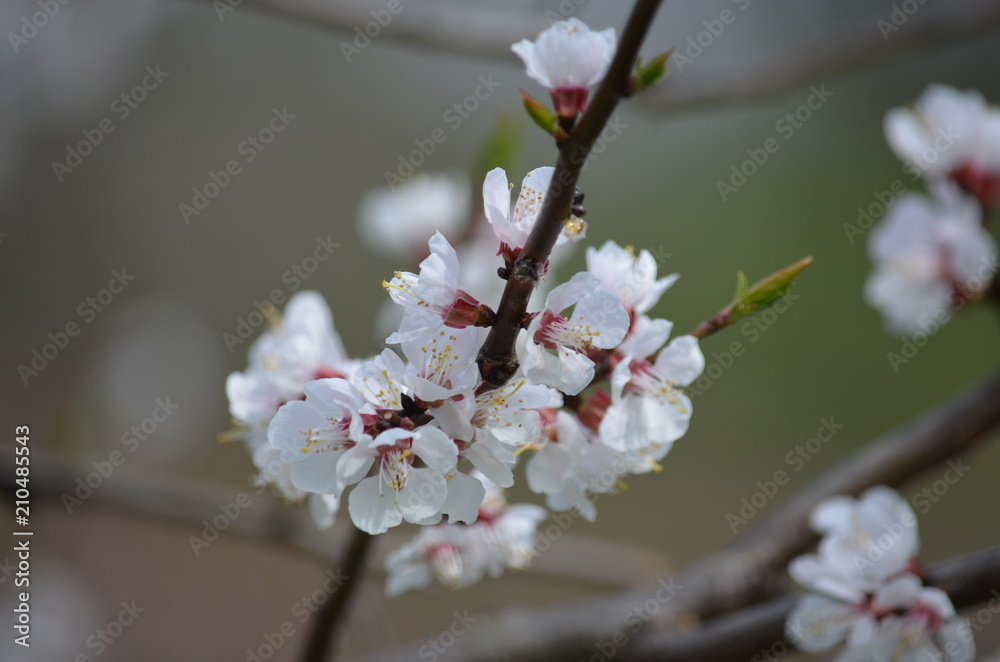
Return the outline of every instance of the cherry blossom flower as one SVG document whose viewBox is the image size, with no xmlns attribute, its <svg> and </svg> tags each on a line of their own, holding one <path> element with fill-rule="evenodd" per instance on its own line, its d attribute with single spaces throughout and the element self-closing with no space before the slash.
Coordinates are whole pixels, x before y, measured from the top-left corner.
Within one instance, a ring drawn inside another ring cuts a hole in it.
<svg viewBox="0 0 1000 662">
<path fill-rule="evenodd" d="M 600 284 L 598 277 L 588 272 L 579 272 L 568 282 L 554 288 L 546 298 L 544 310 L 535 316 L 528 328 L 528 342 L 522 358 L 522 368 L 528 379 L 556 388 L 568 395 L 575 395 L 589 385 L 594 376 L 595 363 L 587 354 L 596 349 L 613 349 L 619 345 L 629 328 L 629 316 L 616 295 L 598 288 Z M 573 306 L 573 314 L 568 319 L 558 313 Z"/>
<path fill-rule="evenodd" d="M 591 31 L 587 25 L 575 18 L 553 24 L 540 34 L 536 42 L 524 40 L 513 45 L 512 50 L 526 63 L 527 75 L 549 90 L 558 114 L 563 117 L 572 118 L 585 109 L 589 94 L 589 89 L 603 78 L 614 56 L 616 45 L 615 29 L 611 28 L 598 32 Z"/>
<path fill-rule="evenodd" d="M 863 602 L 857 603 L 837 601 L 822 595 L 811 594 L 802 599 L 790 615 L 786 624 L 787 637 L 801 650 L 808 652 L 821 652 L 846 641 L 848 647 L 836 658 L 838 662 L 869 660 L 876 662 L 932 662 L 943 660 L 950 662 L 971 662 L 976 651 L 968 624 L 956 617 L 951 601 L 943 591 L 930 587 L 922 587 L 919 577 L 904 573 L 878 589 Z"/>
<path fill-rule="evenodd" d="M 446 505 L 449 488 L 448 479 L 455 470 L 458 457 L 457 446 L 439 429 L 425 426 L 412 430 L 401 428 L 390 428 L 376 437 L 357 444 L 344 453 L 342 464 L 338 469 L 345 483 L 350 484 L 360 481 L 349 495 L 348 508 L 355 526 L 371 534 L 382 533 L 405 520 L 412 523 L 423 523 L 439 516 Z M 464 503 L 463 514 L 471 510 L 474 519 L 479 501 Z M 373 464 L 377 466 L 377 475 L 365 477 Z M 418 458 L 425 467 L 413 466 Z M 484 495 L 479 484 L 479 500 Z"/>
<path fill-rule="evenodd" d="M 549 418 L 551 422 L 545 426 L 546 432 L 544 442 L 537 444 L 538 448 L 527 464 L 526 476 L 529 487 L 534 492 L 546 495 L 547 506 L 553 511 L 565 511 L 575 508 L 585 520 L 592 522 L 596 520 L 596 508 L 590 494 L 610 493 L 617 490 L 619 476 L 625 473 L 627 465 L 623 460 L 621 454 L 606 446 L 593 440 L 584 427 L 575 417 L 567 412 L 550 409 L 543 413 L 543 418 Z"/>
<path fill-rule="evenodd" d="M 947 321 L 953 309 L 953 301 L 974 299 L 982 294 L 996 270 L 997 251 L 995 242 L 980 222 L 980 211 L 976 203 L 950 186 L 943 185 L 936 188 L 937 197 L 930 199 L 913 193 L 902 196 L 891 205 L 883 222 L 871 232 L 868 249 L 876 268 L 865 283 L 865 298 L 882 312 L 888 329 L 897 334 L 914 334 L 929 324 Z"/>
<path fill-rule="evenodd" d="M 359 209 L 359 228 L 362 239 L 371 250 L 389 256 L 407 258 L 413 256 L 414 248 L 422 246 L 437 232 L 454 237 L 463 232 L 470 219 L 471 187 L 466 177 L 460 173 L 417 174 L 395 189 L 382 188 L 368 192 L 362 200 Z"/>
<path fill-rule="evenodd" d="M 819 504 L 811 514 L 810 522 L 813 529 L 824 536 L 815 555 L 804 555 L 793 560 L 789 567 L 790 574 L 803 586 L 851 602 L 861 602 L 866 593 L 870 593 L 890 579 L 907 570 L 919 551 L 919 542 L 916 518 L 908 503 L 895 491 L 882 485 L 866 491 L 859 499 L 845 496 L 834 497 Z"/>
<path fill-rule="evenodd" d="M 270 423 L 268 434 L 272 447 L 284 452 L 283 457 L 292 463 L 291 480 L 298 489 L 309 492 L 339 496 L 346 485 L 339 473 L 338 463 L 345 451 L 368 438 L 362 413 L 374 414 L 373 410 L 359 390 L 346 380 L 335 378 L 310 382 L 305 388 L 305 400 L 288 402 L 280 408 Z"/>
<path fill-rule="evenodd" d="M 621 247 L 611 241 L 606 241 L 599 250 L 591 247 L 586 250 L 587 271 L 597 276 L 600 280 L 601 289 L 611 292 L 618 296 L 626 310 L 633 316 L 648 312 L 658 301 L 661 295 L 679 278 L 679 273 L 657 279 L 657 262 L 649 251 L 643 249 L 637 257 L 631 249 Z"/>
<path fill-rule="evenodd" d="M 528 173 L 523 180 L 517 201 L 512 212 L 510 208 L 511 188 L 505 172 L 502 168 L 495 168 L 488 173 L 483 183 L 483 195 L 486 218 L 501 243 L 499 254 L 512 264 L 522 249 L 535 225 L 554 171 L 553 167 L 540 167 Z M 564 227 L 556 242 L 557 247 L 569 239 Z"/>
<path fill-rule="evenodd" d="M 426 337 L 406 341 L 401 344 L 402 352 L 409 360 L 405 382 L 416 398 L 429 404 L 473 391 L 479 380 L 479 370 L 475 361 L 479 347 L 480 333 L 476 328 L 454 329 L 442 325 L 437 332 Z"/>
<path fill-rule="evenodd" d="M 473 524 L 442 524 L 423 528 L 419 534 L 405 546 L 387 556 L 385 564 L 389 576 L 385 585 L 388 596 L 395 596 L 407 591 L 425 586 L 435 579 L 445 585 L 456 589 L 468 586 L 479 581 L 486 575 L 498 578 L 506 568 L 524 569 L 535 555 L 535 545 L 538 523 L 546 517 L 546 511 L 540 507 L 528 504 L 508 505 L 502 490 L 480 474 L 474 474 L 475 478 L 482 481 L 486 493 Z"/>
<path fill-rule="evenodd" d="M 688 385 L 701 374 L 705 364 L 697 339 L 691 336 L 678 336 L 659 352 L 652 364 L 646 359 L 663 341 L 673 325 L 665 320 L 655 320 L 631 348 L 631 352 L 615 368 L 611 377 L 613 403 L 608 409 L 599 427 L 602 442 L 619 451 L 628 452 L 647 448 L 654 443 L 665 455 L 671 444 L 686 433 L 692 412 L 691 400 L 678 388 Z"/>
<path fill-rule="evenodd" d="M 436 232 L 428 243 L 431 253 L 420 265 L 420 275 L 407 272 L 397 272 L 392 280 L 382 284 L 394 302 L 406 307 L 406 314 L 399 331 L 388 339 L 388 343 L 399 343 L 435 332 L 442 323 L 453 328 L 463 328 L 474 325 L 479 321 L 482 313 L 480 302 L 458 287 L 459 271 L 458 257 L 454 249 L 442 234 Z"/>
<path fill-rule="evenodd" d="M 227 380 L 226 388 L 230 403 L 230 412 L 237 426 L 232 436 L 246 441 L 253 461 L 259 472 L 255 482 L 259 485 L 271 484 L 287 499 L 300 500 L 307 494 L 293 483 L 290 464 L 280 451 L 268 443 L 268 426 L 281 404 L 303 398 L 305 385 L 313 379 L 340 376 L 349 377 L 357 367 L 357 362 L 348 358 L 333 325 L 332 315 L 322 297 L 317 292 L 305 291 L 294 295 L 289 301 L 283 317 L 275 317 L 273 328 L 265 333 L 251 346 L 247 371 L 232 373 Z M 337 499 L 324 495 L 309 494 L 310 510 L 320 527 L 330 526 L 337 509 Z"/>
<path fill-rule="evenodd" d="M 858 499 L 844 496 L 827 499 L 815 508 L 810 517 L 811 528 L 823 535 L 817 554 L 798 557 L 789 565 L 789 572 L 796 581 L 813 591 L 800 600 L 786 622 L 786 634 L 802 651 L 819 652 L 846 641 L 847 647 L 837 660 L 841 662 L 868 660 L 878 662 L 925 661 L 971 662 L 974 656 L 974 644 L 967 624 L 956 618 L 950 598 L 940 589 L 922 586 L 920 568 L 915 558 L 919 546 L 916 519 L 907 502 L 894 491 L 879 485 L 867 491 Z"/>
<path fill-rule="evenodd" d="M 908 169 L 934 179 L 950 177 L 986 205 L 995 200 L 1000 192 L 1000 109 L 989 106 L 977 91 L 963 92 L 944 85 L 935 84 L 928 87 L 912 108 L 894 108 L 886 114 L 884 125 L 887 141 L 897 156 L 908 164 Z"/>
</svg>

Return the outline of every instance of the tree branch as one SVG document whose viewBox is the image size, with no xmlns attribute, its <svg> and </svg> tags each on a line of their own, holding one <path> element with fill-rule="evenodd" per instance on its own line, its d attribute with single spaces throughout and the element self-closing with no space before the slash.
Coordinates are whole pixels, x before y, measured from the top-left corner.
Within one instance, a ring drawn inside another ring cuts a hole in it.
<svg viewBox="0 0 1000 662">
<path fill-rule="evenodd" d="M 912 53 L 960 43 L 1000 28 L 1000 5 L 992 0 L 957 0 L 946 4 L 922 7 L 886 39 L 877 25 L 878 18 L 889 19 L 889 14 L 857 20 L 845 27 L 809 35 L 804 39 L 739 60 L 711 66 L 689 65 L 696 77 L 676 72 L 679 56 L 683 54 L 683 44 L 678 44 L 671 73 L 655 92 L 639 100 L 642 107 L 658 111 L 688 111 L 746 103 L 778 96 L 803 86 L 824 81 L 832 77 L 872 67 L 880 62 Z"/>
<path fill-rule="evenodd" d="M 367 533 L 352 526 L 351 538 L 346 551 L 343 555 L 339 572 L 343 574 L 344 581 L 320 609 L 310 631 L 308 643 L 301 662 L 323 662 L 330 658 L 329 653 L 337 632 L 347 616 L 352 596 L 360 582 L 367 559 L 367 553 L 373 537 Z"/>
<path fill-rule="evenodd" d="M 478 361 L 484 382 L 493 387 L 502 386 L 513 376 L 519 366 L 515 346 L 529 300 L 551 251 L 570 213 L 578 179 L 589 152 L 621 98 L 627 95 L 629 82 L 638 51 L 662 0 L 638 0 L 628 20 L 609 70 L 570 137 L 560 147 L 558 160 L 535 226 L 515 263 L 504 290 L 493 326 L 479 353 Z"/>
<path fill-rule="evenodd" d="M 783 596 L 713 620 L 691 633 L 659 632 L 644 635 L 622 650 L 622 662 L 701 662 L 706 659 L 715 662 L 743 662 L 761 651 L 771 651 L 774 657 L 781 657 L 781 647 L 794 648 L 784 637 L 784 623 L 802 594 Z M 990 600 L 993 591 L 1000 587 L 1000 545 L 935 565 L 928 569 L 927 583 L 942 589 L 949 594 L 957 610 Z"/>
<path fill-rule="evenodd" d="M 533 12 L 519 11 L 504 7 L 499 9 L 482 6 L 465 6 L 461 3 L 401 1 L 401 11 L 389 15 L 388 23 L 373 38 L 364 32 L 365 25 L 376 20 L 371 12 L 387 13 L 387 0 L 245 0 L 233 10 L 238 12 L 245 8 L 270 14 L 315 28 L 326 28 L 341 34 L 342 43 L 357 48 L 354 41 L 358 28 L 365 39 L 403 44 L 430 51 L 513 60 L 510 45 L 522 39 L 533 37 L 550 25 L 545 17 Z M 210 8 L 219 0 L 197 0 Z M 362 49 L 369 43 L 359 38 Z"/>
<path fill-rule="evenodd" d="M 660 610 L 650 627 L 669 628 L 684 620 L 704 619 L 739 609 L 779 593 L 785 579 L 785 568 L 789 560 L 815 543 L 815 536 L 808 527 L 808 515 L 819 501 L 838 494 L 857 494 L 877 484 L 897 485 L 969 448 L 1000 423 L 1000 372 L 911 423 L 882 437 L 829 471 L 827 475 L 774 511 L 756 528 L 723 551 L 679 573 L 672 579 L 683 588 Z M 499 662 L 516 658 L 519 662 L 571 660 L 593 653 L 594 642 L 609 641 L 628 613 L 652 598 L 660 587 L 655 584 L 594 599 L 535 610 L 513 611 L 466 633 L 449 650 L 449 660 L 469 662 Z M 365 662 L 401 662 L 412 656 L 412 645 L 367 658 Z"/>
</svg>

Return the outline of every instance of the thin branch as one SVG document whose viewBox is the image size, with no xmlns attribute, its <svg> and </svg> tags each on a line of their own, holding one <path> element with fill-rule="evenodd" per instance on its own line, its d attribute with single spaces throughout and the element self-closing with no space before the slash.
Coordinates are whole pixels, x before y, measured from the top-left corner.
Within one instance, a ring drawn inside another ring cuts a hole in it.
<svg viewBox="0 0 1000 662">
<path fill-rule="evenodd" d="M 621 661 L 626 662 L 655 662 L 665 660 L 672 662 L 700 662 L 707 659 L 716 662 L 739 662 L 747 660 L 761 651 L 771 651 L 773 657 L 781 657 L 783 649 L 793 648 L 784 636 L 784 623 L 801 595 L 786 595 L 711 621 L 692 633 L 662 632 L 643 634 L 634 642 L 622 650 Z M 935 565 L 928 569 L 927 584 L 940 588 L 949 594 L 957 610 L 990 600 L 993 590 L 1000 588 L 1000 545 Z"/>
<path fill-rule="evenodd" d="M 683 588 L 659 611 L 652 627 L 669 627 L 686 620 L 705 619 L 736 610 L 780 593 L 788 561 L 816 541 L 808 526 L 808 514 L 820 500 L 839 494 L 856 494 L 876 484 L 898 485 L 960 452 L 967 451 L 1000 423 L 1000 372 L 907 425 L 888 434 L 830 470 L 827 475 L 770 514 L 759 526 L 723 551 L 677 574 L 672 581 Z M 610 641 L 626 615 L 652 598 L 660 587 L 656 584 L 585 601 L 539 609 L 510 612 L 468 632 L 449 649 L 449 660 L 471 662 L 575 660 L 593 653 L 595 642 Z M 366 662 L 404 661 L 412 657 L 413 646 L 366 658 Z"/>
<path fill-rule="evenodd" d="M 1000 25 L 1000 4 L 992 0 L 957 0 L 946 4 L 923 6 L 894 31 L 886 31 L 886 39 L 877 22 L 881 18 L 894 27 L 889 18 L 892 9 L 882 7 L 883 14 L 857 20 L 847 26 L 810 35 L 790 44 L 767 50 L 759 55 L 717 65 L 702 66 L 695 61 L 686 67 L 697 75 L 678 72 L 679 57 L 684 55 L 683 44 L 678 44 L 670 74 L 657 91 L 641 99 L 641 106 L 658 111 L 689 111 L 751 102 L 778 96 L 806 85 L 826 81 L 833 77 L 868 68 L 885 61 L 909 54 L 961 43 L 996 30 Z"/>
<path fill-rule="evenodd" d="M 660 91 L 643 96 L 638 105 L 659 112 L 677 113 L 754 102 L 777 97 L 803 86 L 869 68 L 902 56 L 959 44 L 997 30 L 1000 25 L 1000 6 L 992 0 L 958 0 L 938 6 L 924 5 L 885 40 L 876 22 L 881 18 L 888 20 L 890 8 L 883 16 L 869 16 L 842 27 L 811 34 L 805 39 L 752 56 L 720 64 L 692 65 L 698 76 L 686 76 L 677 70 L 677 59 L 670 76 L 658 86 Z M 376 38 L 380 43 L 398 43 L 429 51 L 517 62 L 509 46 L 523 38 L 532 38 L 550 24 L 542 14 L 438 2 L 406 4 Z M 245 0 L 234 9 L 263 12 L 312 27 L 335 31 L 346 44 L 352 45 L 356 30 L 372 20 L 371 10 L 386 9 L 384 0 Z M 196 0 L 211 9 L 216 0 Z M 683 56 L 685 43 L 677 42 L 678 54 Z M 702 30 L 700 23 L 690 29 Z"/>
<path fill-rule="evenodd" d="M 552 178 L 535 225 L 512 270 L 502 296 L 494 323 L 479 353 L 478 361 L 484 382 L 493 387 L 502 386 L 512 377 L 519 365 L 514 345 L 520 331 L 529 300 L 551 251 L 570 213 L 578 179 L 591 148 L 620 100 L 627 94 L 630 78 L 639 49 L 662 0 L 638 0 L 628 20 L 609 70 L 569 139 L 560 146 L 559 155 Z"/>
<path fill-rule="evenodd" d="M 371 42 L 398 43 L 430 51 L 513 60 L 510 45 L 522 39 L 533 37 L 550 25 L 545 17 L 534 12 L 520 11 L 506 7 L 466 6 L 462 3 L 400 1 L 400 11 L 389 13 L 387 0 L 244 0 L 232 10 L 241 13 L 244 8 L 270 14 L 315 28 L 327 28 L 339 34 L 342 51 L 350 62 L 364 48 Z M 220 0 L 196 0 L 211 10 Z M 227 20 L 230 15 L 227 11 L 219 17 Z M 364 28 L 371 23 L 379 28 L 371 27 L 367 33 Z M 221 0 L 228 7 L 231 3 Z"/>
<path fill-rule="evenodd" d="M 318 612 L 309 635 L 309 639 L 301 662 L 322 662 L 333 658 L 328 655 L 336 636 L 347 616 L 352 597 L 360 583 L 366 562 L 372 536 L 352 526 L 352 535 L 347 549 L 343 556 L 339 571 L 344 577 L 344 581 Z"/>
</svg>

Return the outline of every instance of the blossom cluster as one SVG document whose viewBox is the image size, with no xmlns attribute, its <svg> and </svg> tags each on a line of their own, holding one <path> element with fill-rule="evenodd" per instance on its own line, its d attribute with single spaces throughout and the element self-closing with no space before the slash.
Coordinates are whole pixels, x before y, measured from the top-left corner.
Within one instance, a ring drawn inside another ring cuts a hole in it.
<svg viewBox="0 0 1000 662">
<path fill-rule="evenodd" d="M 923 584 L 921 567 L 915 557 L 920 548 L 916 518 L 908 503 L 891 489 L 880 485 L 867 491 L 859 499 L 838 496 L 820 503 L 811 514 L 811 527 L 823 536 L 816 553 L 795 558 L 788 569 L 794 579 L 812 592 L 802 598 L 785 623 L 788 636 L 804 652 L 824 651 L 846 641 L 847 647 L 836 660 L 840 662 L 863 660 L 874 662 L 971 662 L 976 654 L 970 627 L 963 619 L 957 618 L 948 594 Z"/>
<path fill-rule="evenodd" d="M 931 196 L 906 192 L 889 207 L 885 219 L 870 235 L 869 252 L 876 268 L 865 283 L 865 299 L 882 312 L 889 331 L 910 335 L 946 321 L 954 311 L 984 296 L 997 270 L 997 245 L 988 230 L 991 211 L 1000 199 L 1000 109 L 988 105 L 976 91 L 962 92 L 943 85 L 931 85 L 912 108 L 895 108 L 886 115 L 884 126 L 888 144 L 912 174 L 926 178 Z"/>
</svg>

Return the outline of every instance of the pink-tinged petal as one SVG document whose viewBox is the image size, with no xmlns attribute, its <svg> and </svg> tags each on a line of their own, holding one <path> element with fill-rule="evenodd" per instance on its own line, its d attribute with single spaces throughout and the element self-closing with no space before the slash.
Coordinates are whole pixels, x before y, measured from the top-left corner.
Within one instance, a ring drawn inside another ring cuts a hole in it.
<svg viewBox="0 0 1000 662">
<path fill-rule="evenodd" d="M 362 481 L 349 495 L 349 512 L 354 523 L 359 529 L 373 535 L 382 533 L 402 522 L 402 516 L 396 504 L 396 491 L 387 488 L 385 493 L 380 493 L 379 481 L 377 477 L 371 477 Z"/>
</svg>

